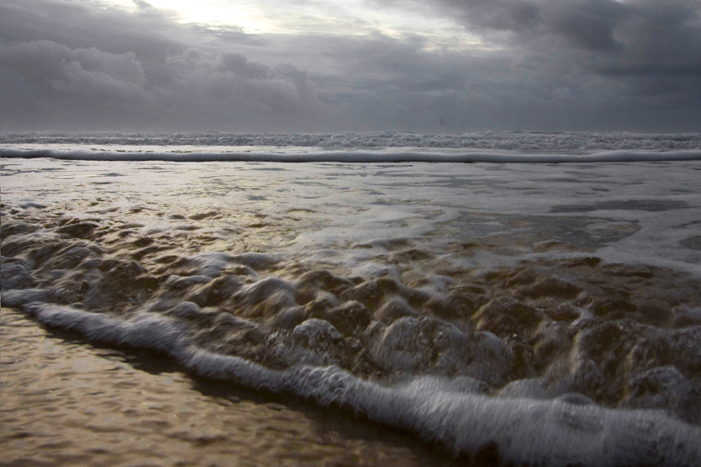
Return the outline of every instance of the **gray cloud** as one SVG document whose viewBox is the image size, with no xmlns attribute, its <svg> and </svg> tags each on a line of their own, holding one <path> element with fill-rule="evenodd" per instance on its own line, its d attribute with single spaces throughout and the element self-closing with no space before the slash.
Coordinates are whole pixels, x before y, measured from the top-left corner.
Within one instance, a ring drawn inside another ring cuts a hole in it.
<svg viewBox="0 0 701 467">
<path fill-rule="evenodd" d="M 47 122 L 60 119 L 68 126 L 88 127 L 108 125 L 112 128 L 137 129 L 144 126 L 186 129 L 240 129 L 250 131 L 272 125 L 285 125 L 293 118 L 310 119 L 324 110 L 318 99 L 315 85 L 308 80 L 306 73 L 290 65 L 271 67 L 247 60 L 245 56 L 230 52 L 210 52 L 192 47 L 181 54 L 169 56 L 148 81 L 142 65 L 133 52 L 114 54 L 95 49 L 72 49 L 50 41 L 42 40 L 0 47 L 0 62 L 16 76 L 21 77 L 25 90 L 26 103 L 12 91 L 0 95 L 14 104 L 13 112 L 6 114 L 3 124 L 9 125 L 24 112 L 34 115 L 40 106 Z M 10 92 L 14 97 L 14 102 L 8 99 Z M 12 85 L 2 87 L 11 91 Z"/>
<path fill-rule="evenodd" d="M 74 50 L 47 40 L 24 42 L 14 46 L 3 46 L 0 50 L 0 58 L 4 66 L 12 68 L 27 80 L 48 93 L 53 91 L 78 95 L 88 98 L 141 100 L 148 97 L 145 91 L 146 80 L 143 68 L 133 52 L 122 54 L 114 54 L 103 52 L 95 48 Z"/>
<path fill-rule="evenodd" d="M 451 18 L 472 32 L 480 34 L 501 48 L 501 53 L 511 57 L 513 69 L 511 77 L 523 76 L 531 90 L 540 89 L 542 100 L 530 103 L 544 105 L 551 99 L 568 94 L 572 99 L 572 112 L 599 107 L 602 115 L 596 120 L 614 128 L 627 118 L 631 128 L 659 129 L 676 127 L 688 130 L 698 129 L 701 119 L 701 79 L 701 3 L 697 0 L 625 0 L 440 0 L 425 2 L 421 0 L 413 2 L 432 5 L 437 14 Z M 394 0 L 374 0 L 372 3 L 396 7 L 399 3 Z M 519 82 L 513 82 L 513 90 L 522 87 Z M 493 88 L 494 95 L 500 94 Z"/>
<path fill-rule="evenodd" d="M 200 26 L 193 28 L 176 24 L 170 18 L 143 2 L 138 7 L 148 15 L 126 13 L 118 10 L 98 10 L 85 4 L 29 0 L 36 9 L 34 14 L 25 2 L 9 3 L 0 10 L 0 27 L 4 32 L 0 53 L 0 105 L 5 111 L 0 114 L 1 129 L 114 129 L 131 130 L 147 128 L 189 130 L 215 129 L 247 131 L 295 128 L 295 121 L 309 123 L 323 118 L 324 107 L 318 98 L 316 88 L 304 72 L 289 64 L 270 66 L 249 60 L 241 53 L 224 50 L 222 42 L 231 44 L 232 34 L 240 39 L 231 28 L 213 32 Z M 217 39 L 218 48 L 189 47 L 182 40 L 197 38 L 189 42 L 205 44 L 223 33 L 226 40 Z M 13 22 L 24 25 L 14 37 L 5 26 Z M 47 11 L 59 18 L 60 26 L 48 18 Z M 72 27 L 91 26 L 78 35 Z"/>
<path fill-rule="evenodd" d="M 694 131 L 701 125 L 701 1 L 606 0 L 436 0 L 428 4 L 437 15 L 452 19 L 494 46 L 490 49 L 436 50 L 427 38 L 413 33 L 394 38 L 383 34 L 338 34 L 250 35 L 235 25 L 223 27 L 178 23 L 178 16 L 140 1 L 136 13 L 97 7 L 96 2 L 68 2 L 57 0 L 6 0 L 0 10 L 0 130 L 61 129 L 283 131 L 333 131 L 399 129 L 417 131 L 465 131 L 478 129 Z M 425 0 L 406 2 L 372 0 L 374 7 L 413 8 Z"/>
<path fill-rule="evenodd" d="M 244 55 L 232 52 L 220 52 L 214 53 L 199 49 L 190 48 L 180 55 L 169 57 L 165 64 L 169 79 L 164 84 L 162 92 L 168 95 L 179 106 L 198 109 L 204 117 L 209 113 L 218 113 L 221 119 L 231 112 L 229 119 L 237 121 L 241 119 L 250 119 L 261 125 L 261 119 L 268 118 L 280 123 L 296 118 L 311 118 L 315 112 L 323 113 L 323 107 L 318 98 L 315 84 L 308 79 L 306 73 L 289 64 L 272 67 L 248 60 Z"/>
<path fill-rule="evenodd" d="M 105 52 L 115 53 L 134 52 L 141 58 L 148 57 L 161 57 L 169 51 L 180 52 L 188 47 L 186 43 L 175 37 L 170 37 L 174 17 L 166 12 L 154 9 L 142 10 L 134 14 L 111 8 L 102 8 L 94 2 L 70 2 L 58 0 L 6 0 L 0 6 L 0 43 L 9 45 L 38 40 L 49 40 L 74 49 L 94 47 Z"/>
<path fill-rule="evenodd" d="M 501 44 L 519 53 L 569 53 L 581 61 L 588 60 L 604 68 L 643 69 L 685 64 L 697 68 L 701 54 L 701 3 L 697 0 L 628 0 L 624 2 L 613 0 L 439 0 L 434 3 L 440 14 L 451 16 L 471 30 L 488 35 L 494 31 L 510 33 L 502 38 Z M 670 74 L 676 73 L 673 66 Z"/>
</svg>

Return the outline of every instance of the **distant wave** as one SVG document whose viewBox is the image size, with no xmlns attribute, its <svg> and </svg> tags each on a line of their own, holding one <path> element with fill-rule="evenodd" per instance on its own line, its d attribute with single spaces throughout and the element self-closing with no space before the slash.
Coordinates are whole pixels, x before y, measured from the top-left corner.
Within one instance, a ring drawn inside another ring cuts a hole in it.
<svg viewBox="0 0 701 467">
<path fill-rule="evenodd" d="M 175 146 L 218 147 L 266 146 L 364 149 L 371 148 L 441 148 L 533 152 L 548 152 L 585 153 L 615 150 L 640 150 L 657 151 L 680 150 L 701 150 L 701 133 L 661 134 L 616 132 L 599 133 L 593 132 L 563 132 L 547 133 L 514 131 L 504 132 L 476 132 L 457 135 L 435 134 L 420 134 L 407 132 L 389 131 L 379 132 L 328 134 L 295 133 L 273 134 L 236 134 L 207 132 L 201 133 L 137 134 L 101 133 L 79 134 L 47 133 L 0 134 L 0 146 L 11 144 L 69 144 L 119 146 Z"/>
<path fill-rule="evenodd" d="M 52 158 L 68 160 L 120 161 L 258 161 L 283 162 L 485 162 L 504 163 L 617 162 L 701 160 L 701 133 L 679 134 L 589 133 L 482 132 L 459 135 L 418 134 L 403 132 L 381 132 L 377 133 L 314 134 L 233 134 L 211 133 L 139 134 L 96 133 L 81 135 L 53 133 L 0 134 L 0 157 L 13 158 Z"/>
<path fill-rule="evenodd" d="M 64 149 L 34 149 L 0 148 L 0 157 L 9 158 L 52 158 L 65 160 L 112 161 L 177 161 L 181 162 L 234 161 L 245 162 L 249 161 L 270 162 L 337 162 L 352 163 L 397 162 L 513 163 L 631 162 L 650 161 L 680 161 L 701 160 L 701 150 L 648 151 L 630 150 L 602 151 L 590 154 L 530 154 L 478 152 L 450 153 L 407 148 L 399 150 L 384 149 L 375 151 L 361 150 L 343 150 L 291 151 L 290 150 L 205 152 L 159 151 L 148 152 L 108 150 Z"/>
</svg>

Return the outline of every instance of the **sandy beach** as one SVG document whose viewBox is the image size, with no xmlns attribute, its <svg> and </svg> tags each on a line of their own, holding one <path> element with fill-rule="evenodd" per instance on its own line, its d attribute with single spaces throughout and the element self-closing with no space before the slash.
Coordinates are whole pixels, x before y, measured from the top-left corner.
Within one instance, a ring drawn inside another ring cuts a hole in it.
<svg viewBox="0 0 701 467">
<path fill-rule="evenodd" d="M 445 458 L 407 436 L 345 417 L 330 417 L 301 402 L 268 399 L 203 381 L 193 381 L 168 362 L 153 356 L 141 356 L 92 346 L 72 340 L 70 336 L 45 330 L 16 311 L 3 307 L 1 328 L 0 449 L 3 453 L 2 466 L 162 466 L 351 465 L 438 466 L 453 465 L 452 459 Z"/>
</svg>

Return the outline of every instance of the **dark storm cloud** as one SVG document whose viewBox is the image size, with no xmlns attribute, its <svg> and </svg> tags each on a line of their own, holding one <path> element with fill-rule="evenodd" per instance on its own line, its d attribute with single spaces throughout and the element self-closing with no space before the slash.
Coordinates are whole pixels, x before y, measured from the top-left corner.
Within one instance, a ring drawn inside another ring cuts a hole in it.
<svg viewBox="0 0 701 467">
<path fill-rule="evenodd" d="M 167 13 L 156 11 L 140 11 L 137 15 L 111 8 L 100 8 L 98 4 L 87 2 L 69 2 L 58 0 L 9 0 L 0 5 L 0 39 L 3 44 L 10 45 L 26 41 L 41 40 L 49 40 L 73 48 L 85 48 L 94 47 L 105 52 L 120 53 L 127 51 L 150 57 L 162 56 L 168 51 L 178 52 L 188 48 L 186 44 L 168 36 L 171 21 Z"/>
<path fill-rule="evenodd" d="M 133 52 L 122 54 L 114 54 L 103 52 L 95 48 L 85 49 L 73 49 L 45 40 L 41 40 L 0 47 L 0 57 L 4 66 L 11 68 L 27 80 L 46 92 L 55 91 L 76 94 L 89 98 L 93 97 L 112 99 L 133 99 L 138 101 L 148 97 L 144 88 L 146 84 L 144 70 Z"/>
<path fill-rule="evenodd" d="M 318 99 L 316 88 L 304 72 L 288 64 L 270 66 L 248 60 L 244 55 L 231 51 L 191 47 L 184 41 L 205 43 L 226 36 L 226 43 L 233 44 L 244 36 L 231 28 L 214 31 L 176 24 L 168 14 L 155 9 L 145 2 L 138 2 L 139 13 L 131 14 L 115 9 L 96 8 L 90 4 L 50 1 L 24 0 L 20 2 L 9 2 L 0 8 L 0 28 L 3 32 L 0 56 L 0 122 L 4 130 L 53 128 L 58 129 L 209 129 L 248 130 L 294 127 L 295 120 L 308 122 L 323 115 L 323 106 Z"/>
<path fill-rule="evenodd" d="M 527 43 L 544 36 L 559 36 L 574 45 L 593 50 L 608 51 L 616 49 L 617 43 L 613 36 L 613 31 L 617 24 L 626 14 L 625 8 L 619 3 L 613 0 L 556 0 L 552 1 L 496 0 L 440 0 L 436 3 L 445 12 L 454 16 L 473 30 L 482 32 L 497 31 L 513 33 L 512 42 Z"/>
<path fill-rule="evenodd" d="M 615 128 L 626 117 L 633 128 L 660 129 L 665 128 L 698 129 L 701 122 L 701 2 L 697 0 L 623 0 L 433 0 L 424 3 L 433 7 L 439 15 L 452 18 L 468 30 L 483 36 L 491 43 L 500 45 L 502 53 L 511 57 L 514 70 L 511 77 L 522 76 L 531 92 L 539 89 L 542 98 L 529 103 L 540 109 L 558 94 L 572 97 L 572 112 L 600 110 L 601 115 L 593 120 Z M 400 4 L 393 0 L 377 0 L 373 3 L 396 6 Z M 514 89 L 519 89 L 519 82 L 514 82 Z M 517 98 L 514 102 L 526 102 Z"/>
<path fill-rule="evenodd" d="M 288 131 L 331 131 L 397 129 L 417 131 L 464 131 L 476 129 L 693 131 L 701 127 L 701 1 L 605 0 L 455 0 L 413 1 L 367 0 L 377 8 L 429 8 L 483 38 L 488 48 L 467 49 L 436 46 L 429 37 L 409 33 L 389 36 L 387 32 L 335 34 L 308 33 L 251 35 L 239 27 L 179 23 L 177 14 L 137 0 L 135 13 L 101 6 L 98 2 L 49 0 L 5 0 L 0 8 L 0 130 L 31 129 L 58 129 Z"/>
<path fill-rule="evenodd" d="M 343 109 L 336 118 L 341 128 L 348 127 L 361 130 L 384 128 L 423 131 L 461 131 L 465 129 L 545 128 L 581 127 L 596 109 L 615 90 L 602 88 L 591 96 L 591 100 L 580 106 L 576 113 L 567 109 L 578 100 L 566 86 L 574 90 L 582 88 L 587 81 L 566 65 L 518 60 L 505 51 L 436 53 L 426 49 L 423 40 L 416 38 L 395 39 L 380 35 L 372 37 L 326 39 L 324 52 L 328 59 L 343 57 L 332 76 L 314 75 L 321 89 L 334 88 L 334 93 L 326 96 L 328 107 Z M 548 79 L 542 79 L 545 74 L 551 75 Z"/>
<path fill-rule="evenodd" d="M 612 0 L 534 0 L 530 1 L 518 0 L 437 0 L 437 8 L 444 14 L 453 16 L 471 30 L 488 35 L 493 32 L 506 33 L 500 41 L 515 52 L 525 54 L 568 53 L 573 61 L 577 61 L 605 74 L 611 71 L 642 75 L 678 74 L 682 69 L 684 73 L 697 73 L 701 62 L 701 3 L 697 0 L 630 0 L 623 2 Z"/>
<path fill-rule="evenodd" d="M 44 40 L 0 47 L 0 63 L 11 72 L 0 76 L 0 82 L 6 90 L 12 89 L 12 81 L 22 80 L 27 102 L 9 92 L 0 95 L 14 109 L 3 116 L 8 127 L 15 121 L 26 121 L 30 114 L 34 119 L 63 120 L 66 126 L 76 125 L 93 129 L 104 127 L 132 130 L 145 127 L 191 129 L 239 129 L 252 130 L 272 125 L 285 125 L 293 118 L 307 118 L 324 110 L 317 97 L 315 85 L 308 80 L 306 74 L 291 65 L 271 67 L 247 60 L 244 55 L 228 52 L 209 52 L 201 49 L 191 48 L 164 60 L 148 80 L 143 66 L 134 53 L 116 54 L 103 52 L 95 48 L 74 49 Z"/>
</svg>

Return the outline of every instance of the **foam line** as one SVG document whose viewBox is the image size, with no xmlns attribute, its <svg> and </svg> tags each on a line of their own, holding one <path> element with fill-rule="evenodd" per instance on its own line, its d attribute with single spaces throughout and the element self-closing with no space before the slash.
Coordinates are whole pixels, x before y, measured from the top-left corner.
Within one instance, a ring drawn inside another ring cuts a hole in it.
<svg viewBox="0 0 701 467">
<path fill-rule="evenodd" d="M 93 132 L 85 134 L 58 133 L 52 132 L 8 134 L 0 134 L 0 145 L 11 144 L 62 144 L 100 146 L 123 146 L 119 149 L 128 149 L 127 146 L 152 147 L 176 146 L 180 148 L 209 147 L 278 147 L 283 146 L 305 148 L 371 149 L 388 147 L 401 148 L 423 148 L 427 149 L 444 148 L 463 150 L 487 150 L 552 153 L 559 152 L 593 152 L 603 150 L 637 149 L 646 150 L 669 150 L 698 149 L 701 145 L 701 133 L 674 133 L 670 134 L 614 132 L 553 132 L 549 133 L 514 131 L 487 131 L 458 134 L 425 134 L 397 131 L 345 133 L 221 133 L 217 132 L 191 133 L 163 133 L 125 134 L 110 132 Z"/>
<path fill-rule="evenodd" d="M 573 465 L 600 466 L 651 465 L 668 466 L 701 466 L 701 429 L 671 417 L 664 412 L 644 410 L 614 410 L 564 397 L 552 400 L 509 399 L 462 392 L 448 380 L 434 377 L 422 377 L 396 387 L 386 387 L 362 380 L 337 367 L 300 366 L 284 371 L 271 370 L 238 357 L 215 354 L 197 347 L 192 343 L 187 327 L 168 317 L 146 313 L 122 320 L 69 307 L 34 302 L 24 306 L 24 310 L 42 324 L 78 332 L 89 339 L 113 346 L 135 347 L 166 353 L 195 375 L 222 380 L 253 389 L 293 395 L 310 400 L 323 407 L 334 405 L 363 414 L 371 421 L 414 432 L 424 440 L 441 444 L 457 454 L 473 455 L 486 446 L 495 446 L 501 459 L 518 465 L 525 464 L 547 466 Z"/>
<path fill-rule="evenodd" d="M 102 161 L 161 161 L 184 162 L 215 162 L 219 161 L 236 162 L 333 162 L 356 163 L 391 162 L 517 163 L 564 163 L 680 161 L 701 160 L 701 149 L 662 151 L 624 150 L 601 151 L 590 154 L 518 154 L 483 152 L 467 152 L 463 153 L 427 151 L 416 148 L 387 149 L 374 151 L 360 150 L 327 150 L 309 151 L 298 148 L 286 148 L 273 152 L 241 152 L 237 151 L 223 152 L 148 152 L 96 151 L 81 149 L 62 150 L 58 149 L 32 149 L 0 148 L 0 158 L 51 158 L 63 160 Z"/>
</svg>

